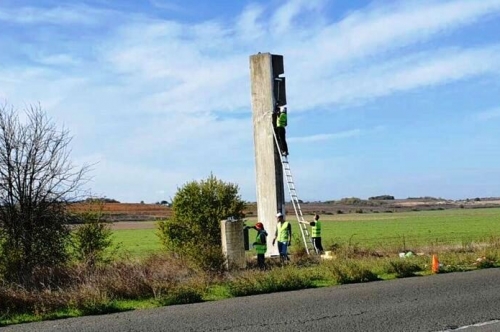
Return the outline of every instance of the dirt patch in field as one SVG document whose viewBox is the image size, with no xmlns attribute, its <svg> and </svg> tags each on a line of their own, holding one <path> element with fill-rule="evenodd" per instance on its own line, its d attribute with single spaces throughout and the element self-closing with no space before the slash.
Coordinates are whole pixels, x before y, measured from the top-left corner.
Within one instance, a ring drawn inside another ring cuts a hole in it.
<svg viewBox="0 0 500 332">
<path fill-rule="evenodd" d="M 157 222 L 153 221 L 142 221 L 140 222 L 115 222 L 111 225 L 111 229 L 114 230 L 124 230 L 143 229 L 155 229 L 157 224 Z"/>
<path fill-rule="evenodd" d="M 97 211 L 101 210 L 104 215 L 104 219 L 111 222 L 154 221 L 164 220 L 172 216 L 172 211 L 170 207 L 158 204 L 145 204 L 123 203 L 104 203 L 102 206 L 97 204 L 93 205 L 85 203 L 79 203 L 71 205 L 71 210 L 74 212 L 80 212 Z"/>
</svg>

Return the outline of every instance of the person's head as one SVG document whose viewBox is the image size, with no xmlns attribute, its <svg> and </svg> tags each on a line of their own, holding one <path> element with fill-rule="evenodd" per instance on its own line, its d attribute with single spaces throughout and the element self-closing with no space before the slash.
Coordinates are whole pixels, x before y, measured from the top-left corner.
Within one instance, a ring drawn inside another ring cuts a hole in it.
<svg viewBox="0 0 500 332">
<path fill-rule="evenodd" d="M 280 106 L 280 113 L 287 113 L 287 107 L 285 106 Z"/>
<path fill-rule="evenodd" d="M 317 214 L 315 214 L 314 220 L 319 220 L 320 216 Z"/>
<path fill-rule="evenodd" d="M 264 227 L 263 223 L 259 222 L 258 222 L 255 224 L 255 228 L 258 230 L 263 230 L 264 228 Z"/>
<path fill-rule="evenodd" d="M 278 212 L 276 216 L 278 221 L 282 221 L 283 219 L 283 214 L 280 212 Z"/>
</svg>

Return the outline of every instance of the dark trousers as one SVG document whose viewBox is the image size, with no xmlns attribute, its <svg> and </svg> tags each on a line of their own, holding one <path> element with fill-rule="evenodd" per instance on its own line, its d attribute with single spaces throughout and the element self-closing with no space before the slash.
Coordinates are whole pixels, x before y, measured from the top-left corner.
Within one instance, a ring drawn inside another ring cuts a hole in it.
<svg viewBox="0 0 500 332">
<path fill-rule="evenodd" d="M 265 254 L 257 254 L 257 262 L 260 269 L 261 270 L 266 270 L 265 259 Z"/>
<path fill-rule="evenodd" d="M 321 237 L 312 237 L 312 242 L 315 249 L 316 253 L 321 254 L 325 251 L 324 250 L 322 246 Z"/>
<path fill-rule="evenodd" d="M 286 131 L 285 127 L 276 127 L 277 138 L 281 152 L 284 153 L 288 154 L 288 149 L 286 141 Z"/>
<path fill-rule="evenodd" d="M 290 259 L 287 252 L 288 252 L 288 246 L 287 242 L 282 242 L 278 241 L 278 249 L 280 256 L 280 262 L 289 261 Z"/>
</svg>

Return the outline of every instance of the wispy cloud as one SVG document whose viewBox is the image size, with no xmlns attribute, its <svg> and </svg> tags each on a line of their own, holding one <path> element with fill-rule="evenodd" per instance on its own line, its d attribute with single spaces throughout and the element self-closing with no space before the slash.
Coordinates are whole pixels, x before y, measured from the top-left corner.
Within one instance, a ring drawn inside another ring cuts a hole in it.
<svg viewBox="0 0 500 332">
<path fill-rule="evenodd" d="M 0 40 L 2 66 L 0 70 L 0 97 L 18 105 L 38 102 L 69 127 L 75 135 L 75 152 L 106 157 L 97 172 L 102 188 L 123 185 L 126 191 L 149 185 L 140 195 L 159 190 L 169 191 L 165 187 L 208 175 L 210 170 L 224 169 L 224 173 L 243 183 L 245 195 L 254 196 L 253 178 L 246 175 L 253 167 L 248 55 L 268 51 L 284 55 L 290 114 L 365 104 L 384 96 L 392 96 L 419 89 L 433 88 L 482 76 L 500 76 L 500 45 L 491 40 L 475 45 L 444 38 L 478 22 L 497 19 L 500 13 L 500 0 L 406 1 L 393 4 L 374 2 L 367 7 L 346 13 L 339 21 L 322 14 L 327 1 L 290 0 L 281 2 L 275 7 L 266 3 L 252 4 L 229 18 L 189 23 L 172 19 L 162 19 L 160 15 L 148 16 L 147 12 L 133 14 L 83 5 L 11 8 L 0 5 L 0 22 L 17 23 L 20 33 Z M 105 33 L 93 34 L 90 39 L 52 38 L 51 30 L 31 28 L 35 25 L 65 25 L 64 31 L 77 28 L 87 32 L 98 26 L 106 26 Z M 345 131 L 305 136 L 294 134 L 288 139 L 292 142 L 323 142 L 369 134 L 369 130 L 354 129 Z M 175 11 L 177 2 L 151 0 L 151 4 Z M 494 109 L 479 116 L 485 119 L 497 117 L 498 110 Z M 155 178 L 164 178 L 162 185 L 156 188 Z M 40 38 L 26 39 L 26 35 Z M 27 59 L 20 66 L 19 59 Z M 170 171 L 158 171 L 170 167 Z"/>
<path fill-rule="evenodd" d="M 316 12 L 323 2 L 287 1 L 267 22 L 263 17 L 265 8 L 254 5 L 247 8 L 236 20 L 234 28 L 214 21 L 187 26 L 173 22 L 142 22 L 121 28 L 104 55 L 111 67 L 142 81 L 163 79 L 165 90 L 152 93 L 148 98 L 149 110 L 181 110 L 185 112 L 236 110 L 248 107 L 248 73 L 241 68 L 248 68 L 248 55 L 260 50 L 283 50 L 289 81 L 289 98 L 295 111 L 305 111 L 315 107 L 359 103 L 368 99 L 417 88 L 438 85 L 498 70 L 498 46 L 487 45 L 480 49 L 446 48 L 409 55 L 398 53 L 402 48 L 423 43 L 441 34 L 453 31 L 482 17 L 500 13 L 500 0 L 489 0 L 482 2 L 458 1 L 437 2 L 432 1 L 385 7 L 375 7 L 354 12 L 341 21 L 320 25 L 314 21 L 295 23 L 294 18 L 308 12 Z M 247 43 L 250 35 L 255 36 L 251 48 Z M 278 22 L 282 22 L 287 28 L 277 28 Z"/>
<path fill-rule="evenodd" d="M 176 12 L 185 12 L 185 11 L 182 6 L 177 3 L 173 1 L 157 0 L 149 0 L 149 3 L 155 7 L 164 10 Z"/>
<path fill-rule="evenodd" d="M 42 64 L 54 66 L 75 66 L 81 63 L 81 60 L 80 60 L 72 55 L 68 54 L 50 54 L 52 55 L 45 56 L 41 56 L 38 58 L 38 62 Z"/>
<path fill-rule="evenodd" d="M 321 9 L 326 1 L 322 0 L 291 0 L 286 2 L 278 8 L 272 16 L 269 24 L 269 29 L 272 33 L 276 35 L 289 34 L 291 28 L 295 30 L 298 24 L 297 18 L 311 11 L 315 12 Z"/>
<path fill-rule="evenodd" d="M 363 103 L 370 99 L 404 91 L 440 85 L 470 78 L 475 76 L 487 74 L 498 75 L 500 71 L 500 45 L 491 45 L 482 48 L 466 49 L 455 48 L 437 50 L 380 62 L 345 73 L 340 73 L 334 78 L 321 80 L 320 85 L 317 79 L 309 76 L 303 77 L 301 84 L 305 86 L 306 90 L 302 90 L 302 94 L 307 94 L 308 98 L 301 98 L 296 100 L 294 96 L 299 95 L 301 86 L 293 86 L 290 99 L 298 110 L 307 110 L 320 106 L 355 104 Z"/>
<path fill-rule="evenodd" d="M 496 108 L 495 108 L 477 113 L 474 116 L 476 120 L 481 121 L 486 121 L 490 120 L 499 119 L 500 117 L 500 107 Z"/>
<path fill-rule="evenodd" d="M 291 137 L 287 140 L 290 142 L 299 143 L 306 143 L 324 141 L 336 139 L 349 138 L 361 136 L 362 132 L 359 128 L 351 130 L 336 133 L 324 134 L 320 134 L 308 136 L 298 137 Z"/>
<path fill-rule="evenodd" d="M 98 9 L 84 5 L 67 5 L 48 8 L 38 7 L 4 8 L 0 7 L 0 21 L 5 21 L 18 24 L 38 24 L 61 25 L 71 25 L 75 24 L 82 25 L 93 25 L 102 22 L 104 17 L 112 13 L 108 10 Z"/>
</svg>

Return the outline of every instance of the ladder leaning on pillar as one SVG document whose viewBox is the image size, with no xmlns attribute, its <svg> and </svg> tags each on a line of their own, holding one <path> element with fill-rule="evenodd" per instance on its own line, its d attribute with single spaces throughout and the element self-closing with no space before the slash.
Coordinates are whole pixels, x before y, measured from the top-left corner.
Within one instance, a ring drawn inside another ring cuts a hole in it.
<svg viewBox="0 0 500 332">
<path fill-rule="evenodd" d="M 301 233 L 305 249 L 308 255 L 311 253 L 315 253 L 315 249 L 312 240 L 311 235 L 307 227 L 307 224 L 301 222 L 305 222 L 302 211 L 300 205 L 297 193 L 293 179 L 289 162 L 287 157 L 282 154 L 276 134 L 273 126 L 272 130 L 273 132 L 274 140 L 279 153 L 280 159 L 283 169 L 285 180 L 287 184 L 288 189 L 291 200 L 295 213 Z"/>
</svg>

